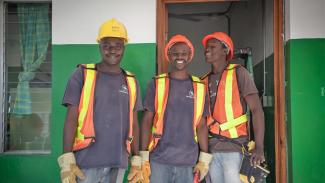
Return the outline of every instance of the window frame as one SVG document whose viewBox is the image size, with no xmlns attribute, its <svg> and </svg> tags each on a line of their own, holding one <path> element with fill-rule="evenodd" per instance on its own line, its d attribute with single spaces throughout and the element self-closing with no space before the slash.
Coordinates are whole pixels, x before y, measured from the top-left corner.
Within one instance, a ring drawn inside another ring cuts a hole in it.
<svg viewBox="0 0 325 183">
<path fill-rule="evenodd" d="M 0 70 L 1 74 L 0 81 L 0 101 L 4 101 L 5 97 L 6 82 L 5 75 L 6 75 L 5 68 L 5 12 L 5 4 L 8 3 L 49 3 L 53 4 L 51 0 L 0 0 L 0 14 L 1 12 L 0 19 L 0 40 L 4 40 L 0 43 Z M 5 146 L 4 148 L 6 130 L 5 127 L 5 119 L 7 112 L 8 111 L 5 111 L 6 107 L 6 103 L 2 102 L 0 106 L 0 155 L 3 154 L 24 154 L 22 155 L 31 154 L 47 154 L 51 153 L 51 149 L 49 152 L 44 151 L 40 151 L 22 152 L 5 152 Z"/>
<path fill-rule="evenodd" d="M 4 87 L 5 87 L 4 78 L 5 74 L 4 69 L 4 56 L 5 58 L 4 51 L 4 44 L 5 46 L 4 33 L 5 35 L 4 22 L 5 15 L 4 2 L 2 1 L 0 1 L 0 13 L 1 11 L 0 20 L 0 40 L 3 40 L 0 45 L 0 68 L 1 75 L 0 80 L 1 89 L 0 90 L 0 101 L 3 101 L 4 96 L 5 92 Z M 4 111 L 5 107 L 4 102 L 3 102 L 2 103 L 0 107 L 1 110 L 0 115 L 0 153 L 3 153 L 4 151 L 4 128 Z"/>
</svg>

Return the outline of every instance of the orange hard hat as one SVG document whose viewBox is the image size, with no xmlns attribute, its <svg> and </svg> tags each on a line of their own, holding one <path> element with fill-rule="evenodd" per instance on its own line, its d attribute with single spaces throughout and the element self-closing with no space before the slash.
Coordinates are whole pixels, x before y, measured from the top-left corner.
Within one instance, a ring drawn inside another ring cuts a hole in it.
<svg viewBox="0 0 325 183">
<path fill-rule="evenodd" d="M 167 61 L 169 61 L 168 54 L 169 50 L 174 44 L 179 43 L 184 43 L 190 48 L 191 52 L 190 60 L 192 60 L 192 59 L 194 55 L 194 48 L 192 44 L 185 36 L 178 34 L 171 37 L 169 41 L 165 47 L 165 57 Z"/>
<path fill-rule="evenodd" d="M 222 32 L 214 32 L 214 33 L 207 35 L 203 38 L 202 43 L 204 47 L 205 48 L 206 48 L 206 44 L 209 39 L 216 39 L 222 42 L 227 48 L 228 49 L 227 60 L 231 60 L 233 58 L 234 52 L 234 47 L 232 39 L 226 34 Z"/>
</svg>

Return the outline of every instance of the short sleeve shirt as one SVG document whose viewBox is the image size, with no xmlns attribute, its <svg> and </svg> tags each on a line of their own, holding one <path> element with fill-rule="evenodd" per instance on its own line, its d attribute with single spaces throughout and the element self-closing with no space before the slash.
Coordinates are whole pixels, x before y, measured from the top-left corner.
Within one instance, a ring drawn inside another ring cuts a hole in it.
<svg viewBox="0 0 325 183">
<path fill-rule="evenodd" d="M 85 149 L 75 152 L 77 164 L 82 168 L 114 167 L 121 168 L 127 168 L 128 162 L 128 155 L 125 143 L 128 137 L 129 123 L 129 94 L 126 79 L 123 73 L 115 74 L 109 74 L 101 72 L 97 72 L 94 101 L 94 118 L 95 138 L 95 142 Z M 77 68 L 71 77 L 67 85 L 63 99 L 62 104 L 66 106 L 69 105 L 78 106 L 84 81 L 82 68 Z M 137 84 L 137 97 L 134 109 L 134 111 L 142 110 L 141 96 L 138 81 Z"/>
<path fill-rule="evenodd" d="M 253 79 L 245 68 L 241 66 L 240 66 L 236 68 L 237 80 L 240 97 L 241 103 L 244 111 L 246 111 L 246 103 L 244 99 L 244 97 L 245 97 L 251 94 L 256 94 L 259 92 L 258 91 L 255 84 Z M 215 138 L 211 138 L 210 140 L 209 138 L 209 150 L 212 152 L 216 152 L 220 151 L 225 152 L 233 152 L 231 151 L 239 152 L 241 151 L 240 147 L 230 142 L 226 142 Z M 217 74 L 213 74 L 209 75 L 209 87 L 210 105 L 211 113 L 213 113 L 216 97 L 216 92 L 218 84 L 221 78 L 222 73 L 215 73 Z M 241 137 L 234 139 L 242 144 L 246 143 L 248 141 L 248 137 Z"/>
<path fill-rule="evenodd" d="M 160 163 L 176 166 L 194 166 L 198 157 L 198 145 L 194 139 L 193 121 L 194 111 L 194 104 L 193 85 L 191 79 L 181 80 L 170 78 L 169 90 L 167 102 L 164 117 L 163 135 L 157 145 L 150 154 L 150 160 Z M 155 112 L 155 86 L 154 80 L 149 83 L 144 103 L 144 108 L 149 111 Z M 203 117 L 205 117 L 209 115 L 208 102 L 207 98 L 206 96 Z"/>
</svg>

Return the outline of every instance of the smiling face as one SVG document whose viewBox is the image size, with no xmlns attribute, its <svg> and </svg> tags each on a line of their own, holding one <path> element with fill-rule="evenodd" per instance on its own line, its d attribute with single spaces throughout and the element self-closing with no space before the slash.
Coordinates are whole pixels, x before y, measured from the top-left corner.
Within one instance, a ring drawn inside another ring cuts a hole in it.
<svg viewBox="0 0 325 183">
<path fill-rule="evenodd" d="M 102 58 L 102 62 L 110 66 L 112 66 L 119 65 L 121 61 L 124 51 L 124 40 L 120 38 L 107 37 L 100 40 L 100 44 L 99 45 Z"/>
<path fill-rule="evenodd" d="M 175 43 L 170 49 L 168 55 L 170 62 L 173 68 L 173 70 L 180 71 L 181 71 L 185 70 L 187 66 L 190 61 L 191 55 L 191 51 L 189 47 L 189 46 L 184 43 Z"/>
<path fill-rule="evenodd" d="M 206 44 L 205 52 L 205 56 L 206 62 L 211 64 L 211 63 L 223 61 L 226 61 L 226 59 L 228 51 L 226 47 L 223 43 L 216 39 L 209 39 Z"/>
</svg>

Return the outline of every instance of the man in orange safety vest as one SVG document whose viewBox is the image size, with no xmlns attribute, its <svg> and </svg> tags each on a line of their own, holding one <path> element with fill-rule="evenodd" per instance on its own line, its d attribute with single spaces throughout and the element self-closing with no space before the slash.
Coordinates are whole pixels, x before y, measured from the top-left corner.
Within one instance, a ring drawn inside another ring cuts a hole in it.
<svg viewBox="0 0 325 183">
<path fill-rule="evenodd" d="M 205 51 L 205 58 L 207 63 L 212 65 L 212 70 L 201 79 L 205 81 L 209 95 L 211 116 L 208 117 L 207 122 L 209 130 L 209 152 L 213 154 L 213 159 L 210 165 L 210 175 L 212 183 L 241 183 L 239 172 L 242 156 L 240 144 L 244 145 L 248 143 L 248 136 L 249 130 L 248 125 L 249 121 L 246 115 L 247 104 L 252 114 L 254 134 L 256 145 L 252 152 L 252 164 L 257 165 L 264 161 L 264 116 L 263 111 L 256 87 L 254 82 L 245 68 L 236 64 L 231 64 L 230 60 L 233 58 L 234 50 L 233 42 L 229 36 L 222 32 L 215 32 L 204 37 L 202 41 Z"/>
<path fill-rule="evenodd" d="M 188 183 L 193 182 L 193 172 L 199 172 L 201 181 L 208 172 L 210 161 L 212 157 L 208 152 L 208 131 L 205 118 L 208 116 L 208 105 L 204 83 L 198 78 L 187 73 L 187 67 L 193 58 L 194 50 L 192 43 L 183 35 L 174 35 L 165 47 L 165 57 L 172 67 L 172 72 L 156 76 L 148 86 L 144 104 L 145 111 L 141 127 L 141 149 L 140 153 L 143 162 L 142 166 L 144 179 L 145 183 L 149 183 L 149 175 L 151 183 L 164 183 L 168 182 L 173 183 L 181 182 Z"/>
</svg>

